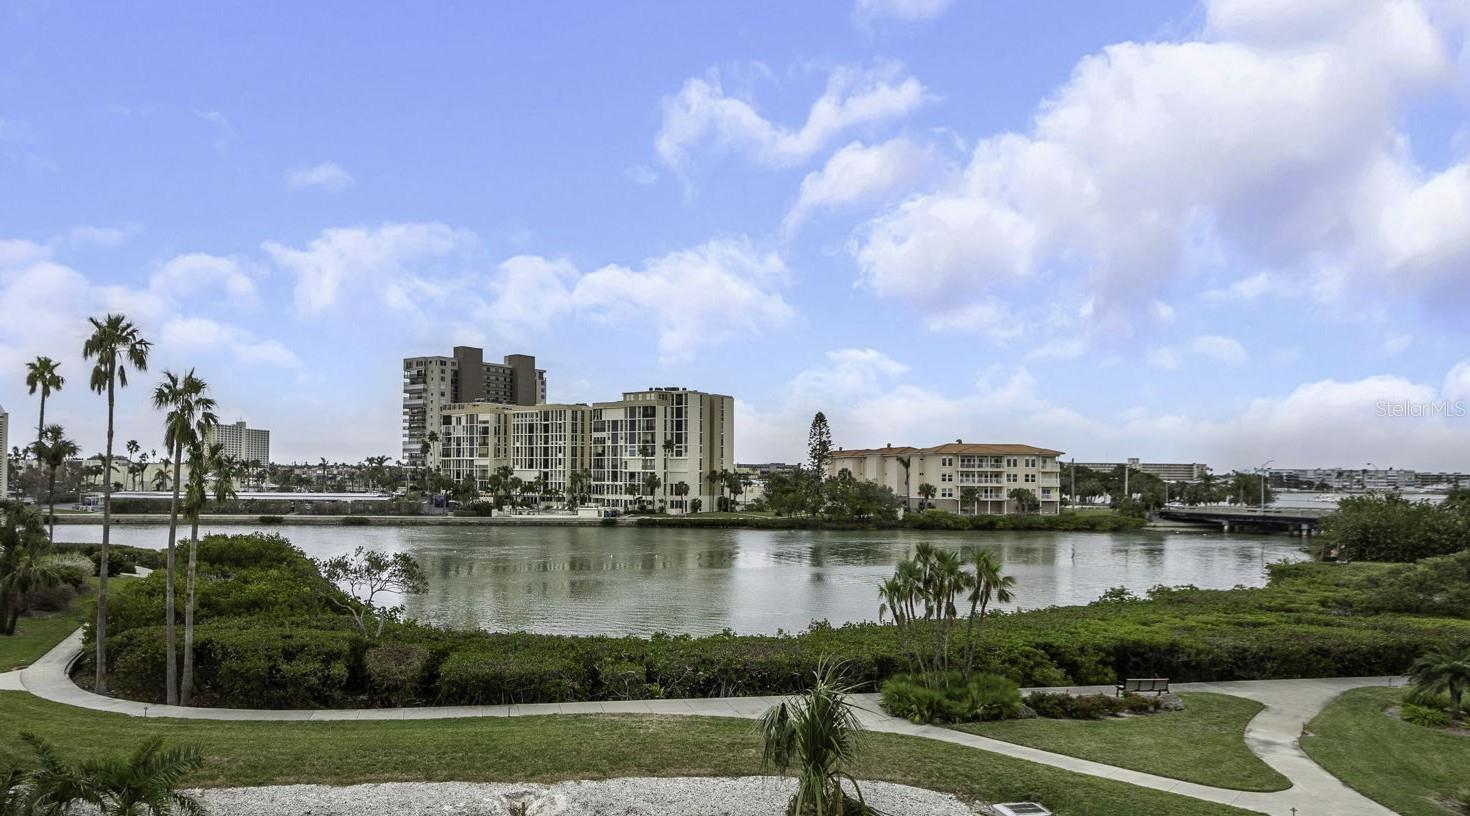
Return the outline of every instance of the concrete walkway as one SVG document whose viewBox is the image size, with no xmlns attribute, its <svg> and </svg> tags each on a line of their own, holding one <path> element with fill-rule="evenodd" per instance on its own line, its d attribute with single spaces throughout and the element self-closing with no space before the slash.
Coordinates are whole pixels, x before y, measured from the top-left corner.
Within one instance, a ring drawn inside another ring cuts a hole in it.
<svg viewBox="0 0 1470 816">
<path fill-rule="evenodd" d="M 1393 816 L 1393 812 L 1351 790 L 1311 760 L 1300 748 L 1298 740 L 1307 722 L 1343 691 L 1356 687 L 1393 684 L 1389 677 L 1174 684 L 1175 690 L 1219 693 L 1249 698 L 1267 706 L 1247 725 L 1246 740 L 1250 750 L 1292 782 L 1292 788 L 1276 793 L 1245 792 L 1196 784 L 1126 769 L 934 726 L 918 725 L 882 713 L 875 694 L 853 695 L 862 708 L 860 719 L 869 730 L 919 737 L 960 745 L 1075 772 L 1278 816 Z M 480 706 L 426 707 L 387 709 L 277 710 L 198 708 L 147 704 L 98 695 L 77 686 L 68 675 L 69 666 L 82 654 L 82 635 L 80 629 L 29 668 L 0 675 L 0 689 L 23 690 L 43 699 L 82 708 L 139 717 L 158 717 L 227 721 L 297 721 L 412 720 L 475 717 L 600 714 L 690 715 L 754 719 L 784 698 L 778 696 Z M 1112 691 L 1096 687 L 1069 689 L 1075 692 Z"/>
</svg>

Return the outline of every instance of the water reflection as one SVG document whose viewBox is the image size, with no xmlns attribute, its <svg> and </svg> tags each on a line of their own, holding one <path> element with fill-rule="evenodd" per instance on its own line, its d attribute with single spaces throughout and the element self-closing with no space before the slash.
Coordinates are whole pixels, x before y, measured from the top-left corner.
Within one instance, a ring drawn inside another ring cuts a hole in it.
<svg viewBox="0 0 1470 816">
<path fill-rule="evenodd" d="M 1210 588 L 1263 584 L 1268 563 L 1303 557 L 1296 540 L 1284 537 L 1190 533 L 986 533 L 981 536 L 941 532 L 678 530 L 538 527 L 534 528 L 385 527 L 359 528 L 281 526 L 275 529 L 315 558 L 345 553 L 358 546 L 413 553 L 430 575 L 429 592 L 406 600 L 411 616 L 445 626 L 564 633 L 648 634 L 655 631 L 711 633 L 727 628 L 746 633 L 802 630 L 813 620 L 824 619 L 834 624 L 876 618 L 876 585 L 922 541 L 969 552 L 980 547 L 996 554 L 1018 581 L 1016 606 L 1029 608 L 1089 602 L 1116 585 L 1141 594 L 1156 585 L 1190 584 Z M 158 527 L 119 526 L 112 537 L 119 544 L 161 546 L 166 532 Z M 100 541 L 100 526 L 65 527 L 64 540 Z M 213 527 L 205 532 L 242 532 L 249 528 Z"/>
</svg>

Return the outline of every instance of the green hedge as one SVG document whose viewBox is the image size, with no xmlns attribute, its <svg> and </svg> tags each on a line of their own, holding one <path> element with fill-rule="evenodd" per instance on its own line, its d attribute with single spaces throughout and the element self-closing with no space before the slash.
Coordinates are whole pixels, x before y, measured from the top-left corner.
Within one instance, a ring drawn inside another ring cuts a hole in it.
<svg viewBox="0 0 1470 816">
<path fill-rule="evenodd" d="M 1145 519 L 1106 512 L 1067 512 L 1057 515 L 963 515 L 931 509 L 908 513 L 903 519 L 890 521 L 832 519 L 812 516 L 727 516 L 703 517 L 699 515 L 685 516 L 643 516 L 636 520 L 637 525 L 664 527 L 839 530 L 866 529 L 910 529 L 933 530 L 1117 532 L 1142 528 L 1147 524 Z"/>
</svg>

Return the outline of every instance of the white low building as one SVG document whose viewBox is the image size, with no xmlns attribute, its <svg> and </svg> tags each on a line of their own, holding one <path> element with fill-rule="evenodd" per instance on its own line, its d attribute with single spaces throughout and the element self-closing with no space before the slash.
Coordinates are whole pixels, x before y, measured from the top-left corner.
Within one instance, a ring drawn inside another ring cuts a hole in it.
<svg viewBox="0 0 1470 816">
<path fill-rule="evenodd" d="M 1010 497 L 1013 490 L 1028 489 L 1038 500 L 1040 514 L 1053 515 L 1060 512 L 1060 468 L 1058 462 L 1061 451 L 1020 444 L 969 444 L 960 441 L 926 448 L 887 445 L 881 448 L 833 451 L 827 476 L 836 477 L 846 470 L 856 479 L 883 484 L 914 507 L 921 499 L 921 485 L 933 485 L 935 494 L 927 503 L 937 509 L 966 514 L 1003 514 L 1023 512 Z"/>
</svg>

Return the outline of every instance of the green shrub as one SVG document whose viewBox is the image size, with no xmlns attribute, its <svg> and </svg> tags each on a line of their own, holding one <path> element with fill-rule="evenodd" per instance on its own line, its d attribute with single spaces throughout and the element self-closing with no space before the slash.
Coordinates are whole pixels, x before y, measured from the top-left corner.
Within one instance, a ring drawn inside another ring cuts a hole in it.
<svg viewBox="0 0 1470 816">
<path fill-rule="evenodd" d="M 1410 703 L 1405 703 L 1400 706 L 1400 716 L 1403 721 L 1423 727 L 1440 728 L 1449 726 L 1452 722 L 1451 717 L 1444 711 Z"/>
<path fill-rule="evenodd" d="M 1054 692 L 1031 692 L 1023 701 L 1042 718 L 1096 720 L 1126 712 L 1138 713 L 1155 710 L 1159 707 L 1160 702 L 1136 702 L 1145 699 L 1134 695 L 1119 698 L 1103 694 L 1077 695 Z"/>
<path fill-rule="evenodd" d="M 967 722 L 981 720 L 997 720 L 1013 716 L 1019 711 L 1021 701 L 1017 684 L 1008 678 L 991 674 L 979 674 L 965 684 L 958 673 L 951 673 L 943 689 L 933 689 L 926 686 L 921 679 L 911 675 L 899 675 L 884 682 L 880 694 L 880 702 L 884 710 L 890 714 L 918 723 L 945 722 Z"/>
<path fill-rule="evenodd" d="M 279 515 L 260 515 L 257 519 L 257 523 L 264 525 L 279 525 L 285 522 L 284 516 Z"/>
<path fill-rule="evenodd" d="M 1409 686 L 1403 697 L 1403 702 L 1406 703 L 1438 710 L 1443 709 L 1448 709 L 1451 703 L 1448 693 L 1444 692 L 1431 692 L 1416 686 Z"/>
<path fill-rule="evenodd" d="M 598 662 L 595 667 L 597 684 L 601 691 L 600 697 L 611 700 L 630 700 L 659 698 L 665 696 L 662 687 L 655 683 L 647 682 L 647 670 L 641 661 L 610 659 Z"/>
<path fill-rule="evenodd" d="M 429 651 L 422 646 L 405 643 L 390 643 L 367 648 L 363 660 L 363 667 L 369 692 L 376 704 L 388 706 L 404 706 L 416 701 L 429 657 Z"/>
<path fill-rule="evenodd" d="M 91 560 L 84 555 L 77 553 L 60 553 L 52 556 L 48 559 L 51 566 L 57 570 L 61 582 L 75 590 L 80 590 L 86 585 L 87 579 L 95 574 L 97 567 Z"/>
<path fill-rule="evenodd" d="M 339 523 L 345 526 L 369 526 L 371 523 L 371 519 L 363 516 L 344 516 Z"/>
<path fill-rule="evenodd" d="M 582 699 L 589 685 L 586 668 L 577 661 L 549 654 L 492 652 L 477 648 L 454 652 L 444 660 L 439 669 L 440 702 L 446 704 L 503 704 Z"/>
<path fill-rule="evenodd" d="M 477 499 L 461 505 L 454 510 L 453 515 L 457 517 L 489 517 L 495 515 L 495 510 L 493 502 L 481 499 Z"/>
</svg>

